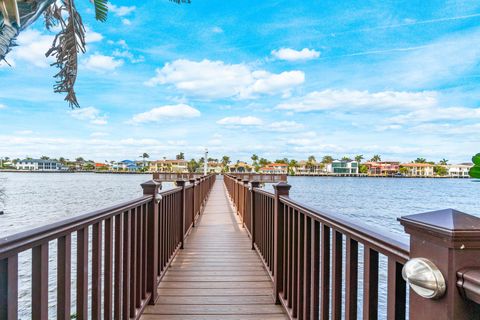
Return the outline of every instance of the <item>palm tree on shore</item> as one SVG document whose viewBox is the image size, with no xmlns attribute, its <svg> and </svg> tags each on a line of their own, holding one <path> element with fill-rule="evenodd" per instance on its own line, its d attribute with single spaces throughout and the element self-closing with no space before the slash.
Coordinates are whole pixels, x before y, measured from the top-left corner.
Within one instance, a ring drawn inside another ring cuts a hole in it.
<svg viewBox="0 0 480 320">
<path fill-rule="evenodd" d="M 148 153 L 144 153 L 140 156 L 143 160 L 143 168 L 145 168 L 145 161 L 146 163 L 145 159 L 150 157 Z"/>
<path fill-rule="evenodd" d="M 374 162 L 378 162 L 381 161 L 381 156 L 377 154 L 373 156 L 370 161 Z"/>
<path fill-rule="evenodd" d="M 356 155 L 355 157 L 355 161 L 359 163 L 361 163 L 361 162 L 364 158 L 364 156 L 362 155 Z"/>
<path fill-rule="evenodd" d="M 427 162 L 425 158 L 416 158 L 418 159 L 414 160 L 414 163 L 425 163 Z"/>
<path fill-rule="evenodd" d="M 322 158 L 322 162 L 323 164 L 327 164 L 332 163 L 334 159 L 333 158 L 332 156 L 327 155 Z"/>
<path fill-rule="evenodd" d="M 223 156 L 222 159 L 221 164 L 222 162 L 222 167 L 223 167 L 225 171 L 226 169 L 226 168 L 230 162 L 231 162 L 230 157 L 226 156 Z"/>
<path fill-rule="evenodd" d="M 449 160 L 448 160 L 444 158 L 438 162 L 442 165 L 447 165 Z"/>
</svg>

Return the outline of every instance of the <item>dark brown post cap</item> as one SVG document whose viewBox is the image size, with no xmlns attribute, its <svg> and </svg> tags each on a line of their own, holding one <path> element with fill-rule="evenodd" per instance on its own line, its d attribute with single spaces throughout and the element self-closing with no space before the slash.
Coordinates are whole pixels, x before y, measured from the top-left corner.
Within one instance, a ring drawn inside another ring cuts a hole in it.
<svg viewBox="0 0 480 320">
<path fill-rule="evenodd" d="M 197 179 L 192 178 L 194 179 L 189 179 L 189 181 L 191 184 L 195 184 L 196 180 Z"/>
<path fill-rule="evenodd" d="M 243 181 L 244 185 L 248 185 L 249 184 L 249 180 L 248 179 L 244 179 Z"/>
<path fill-rule="evenodd" d="M 278 183 L 273 185 L 273 187 L 275 191 L 276 194 L 281 195 L 289 195 L 289 191 L 291 187 L 292 186 L 284 182 L 280 182 Z"/>
<path fill-rule="evenodd" d="M 252 188 L 258 188 L 260 185 L 260 181 L 251 181 L 251 184 Z"/>
<path fill-rule="evenodd" d="M 176 185 L 179 187 L 181 187 L 185 186 L 186 182 L 186 180 L 182 179 L 180 179 L 176 181 Z"/>
<path fill-rule="evenodd" d="M 406 232 L 417 237 L 424 237 L 436 242 L 440 242 L 445 246 L 453 248 L 465 249 L 480 248 L 480 218 L 452 209 L 441 210 L 405 216 L 397 219 L 404 227 Z"/>
<path fill-rule="evenodd" d="M 141 184 L 141 186 L 143 190 L 143 194 L 146 195 L 153 195 L 158 193 L 158 191 L 162 189 L 162 183 L 154 180 L 150 180 L 146 182 Z"/>
</svg>

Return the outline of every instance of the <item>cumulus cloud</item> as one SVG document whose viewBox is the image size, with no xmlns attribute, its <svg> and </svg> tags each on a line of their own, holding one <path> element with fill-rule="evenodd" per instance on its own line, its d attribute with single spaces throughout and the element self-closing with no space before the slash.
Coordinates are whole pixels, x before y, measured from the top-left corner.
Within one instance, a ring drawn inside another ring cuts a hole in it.
<svg viewBox="0 0 480 320">
<path fill-rule="evenodd" d="M 217 61 L 203 60 L 198 62 L 189 60 L 180 59 L 170 63 L 165 64 L 164 67 L 156 70 L 156 76 L 147 81 L 146 85 L 153 86 L 167 84 L 173 85 L 178 89 L 188 94 L 209 98 L 234 98 L 243 99 L 252 98 L 260 94 L 287 94 L 295 87 L 305 82 L 305 74 L 301 71 L 287 71 L 277 74 L 262 70 L 254 70 L 251 66 L 244 64 L 226 64 L 222 61 Z"/>
<path fill-rule="evenodd" d="M 108 7 L 110 12 L 114 13 L 115 15 L 119 17 L 123 17 L 128 15 L 132 13 L 136 10 L 136 7 L 134 6 L 117 6 L 113 4 L 109 3 L 108 2 Z"/>
<path fill-rule="evenodd" d="M 222 33 L 224 32 L 223 29 L 217 26 L 216 26 L 212 28 L 212 32 L 215 33 Z"/>
<path fill-rule="evenodd" d="M 73 118 L 84 121 L 88 121 L 92 124 L 97 125 L 103 125 L 107 124 L 107 118 L 105 115 L 101 115 L 99 110 L 97 108 L 93 107 L 88 107 L 86 108 L 81 108 L 70 111 L 70 114 Z"/>
<path fill-rule="evenodd" d="M 103 54 L 94 53 L 87 58 L 84 62 L 84 66 L 88 69 L 98 72 L 103 73 L 101 72 L 113 71 L 119 67 L 123 65 L 124 61 L 119 59 L 115 59 L 115 58 L 111 56 L 101 55 Z"/>
<path fill-rule="evenodd" d="M 388 122 L 396 123 L 399 124 L 417 122 L 430 122 L 442 120 L 454 121 L 463 120 L 480 120 L 480 108 L 454 107 L 447 107 L 445 108 L 425 109 L 412 111 L 406 114 L 400 115 L 387 119 Z"/>
<path fill-rule="evenodd" d="M 413 92 L 387 91 L 371 93 L 367 91 L 326 89 L 322 91 L 314 91 L 304 96 L 278 105 L 277 109 L 289 110 L 298 112 L 302 112 L 337 109 L 339 108 L 346 109 L 364 108 L 375 109 L 394 108 L 407 109 L 428 108 L 437 105 L 437 94 L 431 91 Z"/>
<path fill-rule="evenodd" d="M 172 119 L 193 118 L 198 117 L 201 115 L 200 111 L 188 105 L 184 104 L 178 104 L 176 105 L 167 105 L 159 107 L 154 108 L 146 112 L 134 115 L 130 122 L 134 123 L 157 122 L 163 120 Z"/>
<path fill-rule="evenodd" d="M 0 109 L 5 109 L 6 107 L 6 105 L 2 104 L 0 104 Z"/>
<path fill-rule="evenodd" d="M 317 51 L 313 49 L 304 48 L 301 50 L 296 50 L 289 48 L 282 48 L 278 50 L 273 50 L 271 53 L 276 59 L 290 61 L 309 60 L 314 59 L 320 57 L 320 52 Z"/>
<path fill-rule="evenodd" d="M 274 122 L 270 123 L 267 127 L 267 130 L 271 131 L 280 132 L 293 132 L 300 131 L 304 129 L 304 125 L 300 123 L 293 121 L 276 121 L 278 122 Z"/>
<path fill-rule="evenodd" d="M 244 126 L 262 125 L 263 121 L 257 117 L 251 116 L 239 117 L 241 116 L 234 116 L 232 117 L 226 117 L 221 119 L 217 121 L 217 124 L 225 125 Z"/>
</svg>

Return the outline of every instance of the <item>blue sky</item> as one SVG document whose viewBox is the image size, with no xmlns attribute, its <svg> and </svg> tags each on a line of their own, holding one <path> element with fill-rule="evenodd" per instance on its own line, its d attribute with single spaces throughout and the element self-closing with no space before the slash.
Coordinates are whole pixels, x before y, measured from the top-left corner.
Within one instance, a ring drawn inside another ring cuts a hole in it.
<svg viewBox="0 0 480 320">
<path fill-rule="evenodd" d="M 252 153 L 274 160 L 283 157 L 303 159 L 310 155 L 320 158 L 327 154 L 335 157 L 380 154 L 382 158 L 409 161 L 421 156 L 433 161 L 446 158 L 453 162 L 468 162 L 472 155 L 480 151 L 480 3 L 476 1 L 263 1 L 192 1 L 191 5 L 177 5 L 168 1 L 112 1 L 107 23 L 94 21 L 91 2 L 76 0 L 77 6 L 87 27 L 87 53 L 81 57 L 76 90 L 82 109 L 71 111 L 61 95 L 52 92 L 54 70 L 44 56 L 53 38 L 40 21 L 20 36 L 16 47 L 7 59 L 13 67 L 0 64 L 0 156 L 20 157 L 29 156 L 75 157 L 80 156 L 97 160 L 134 158 L 146 151 L 154 158 L 172 157 L 182 150 L 188 158 L 201 156 L 204 148 L 208 147 L 212 156 L 218 158 L 226 154 L 235 159 L 249 159 Z"/>
</svg>

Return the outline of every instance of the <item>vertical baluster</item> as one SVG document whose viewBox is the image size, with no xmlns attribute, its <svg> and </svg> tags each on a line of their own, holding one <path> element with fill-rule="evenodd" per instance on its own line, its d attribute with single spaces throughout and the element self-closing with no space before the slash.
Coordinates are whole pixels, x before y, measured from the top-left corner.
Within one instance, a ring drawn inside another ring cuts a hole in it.
<svg viewBox="0 0 480 320">
<path fill-rule="evenodd" d="M 321 226 L 319 221 L 313 221 L 311 226 L 312 234 L 311 241 L 312 239 L 311 254 L 311 274 L 312 272 L 311 281 L 311 319 L 319 319 L 319 307 L 320 289 L 319 285 L 320 277 L 320 234 Z"/>
<path fill-rule="evenodd" d="M 104 225 L 105 236 L 104 234 L 105 241 L 104 248 L 104 308 L 103 306 L 104 314 L 104 319 L 108 320 L 112 319 L 112 291 L 113 269 L 113 218 L 106 218 Z"/>
<path fill-rule="evenodd" d="M 114 303 L 113 307 L 114 311 L 114 320 L 121 320 L 122 302 L 122 281 L 123 253 L 123 223 L 124 221 L 122 213 L 115 216 L 115 246 L 114 271 Z"/>
<path fill-rule="evenodd" d="M 363 319 L 376 320 L 378 317 L 378 252 L 366 246 L 364 248 L 364 285 L 363 308 Z"/>
<path fill-rule="evenodd" d="M 122 284 L 123 282 L 122 293 L 122 318 L 126 320 L 130 318 L 130 306 L 129 302 L 131 287 L 130 283 L 131 277 L 131 270 L 130 266 L 131 258 L 131 216 L 130 211 L 126 211 L 123 215 L 124 222 L 123 225 L 123 276 Z"/>
<path fill-rule="evenodd" d="M 289 307 L 293 308 L 292 309 L 292 313 L 294 313 L 294 317 L 296 317 L 297 303 L 297 298 L 298 294 L 297 289 L 298 270 L 297 266 L 298 258 L 298 212 L 294 209 L 292 209 L 292 221 L 293 219 L 292 226 L 292 264 L 292 296 Z"/>
<path fill-rule="evenodd" d="M 143 206 L 139 206 L 137 209 L 136 220 L 137 218 L 137 231 L 136 250 L 137 254 L 136 259 L 136 275 L 135 273 L 136 281 L 135 306 L 138 308 L 141 306 L 141 302 L 143 286 L 142 272 L 143 270 L 142 261 L 143 257 L 142 252 L 143 254 L 143 248 L 142 244 L 143 236 L 143 218 L 142 220 L 143 212 Z"/>
<path fill-rule="evenodd" d="M 130 318 L 134 318 L 136 313 L 136 302 L 137 278 L 137 235 L 138 231 L 137 226 L 137 219 L 138 215 L 137 208 L 133 208 L 135 209 L 131 209 L 130 235 L 131 239 L 130 254 L 130 280 L 129 278 L 130 290 L 129 302 L 130 306 L 129 308 L 130 314 Z"/>
<path fill-rule="evenodd" d="M 308 217 L 305 217 L 304 230 L 303 229 L 304 237 L 304 251 L 303 272 L 304 276 L 303 281 L 304 290 L 303 295 L 303 315 L 305 319 L 311 319 L 311 287 L 310 283 L 312 274 L 311 273 L 311 265 L 312 257 L 311 253 L 312 247 L 312 239 L 311 235 L 312 227 L 311 229 L 312 219 Z"/>
<path fill-rule="evenodd" d="M 293 237 L 293 209 L 290 207 L 288 207 L 288 211 L 287 215 L 288 219 L 288 231 L 287 240 L 288 246 L 287 255 L 288 253 L 287 262 L 287 296 L 286 294 L 287 302 L 287 306 L 291 308 L 292 294 L 293 290 L 292 289 L 292 278 L 293 272 L 292 268 L 293 262 L 293 254 L 292 250 L 293 240 L 292 235 Z"/>
<path fill-rule="evenodd" d="M 342 303 L 342 268 L 343 270 L 342 262 L 343 238 L 341 233 L 335 230 L 332 236 L 333 243 L 332 244 L 332 319 L 337 320 L 341 319 Z"/>
<path fill-rule="evenodd" d="M 101 319 L 101 275 L 102 267 L 101 263 L 102 253 L 102 226 L 101 222 L 100 222 L 93 225 L 92 244 L 92 302 L 92 319 Z"/>
<path fill-rule="evenodd" d="M 143 236 L 142 240 L 143 244 L 142 249 L 143 247 L 142 257 L 143 255 L 142 264 L 142 287 L 143 289 L 141 298 L 144 299 L 146 298 L 148 290 L 148 264 L 149 266 L 148 259 L 148 247 L 149 243 L 148 238 L 149 233 L 148 232 L 148 217 L 149 211 L 153 209 L 149 204 L 144 204 L 143 211 L 143 220 L 142 224 L 143 228 L 142 232 Z M 152 265 L 154 262 L 155 268 L 155 272 L 152 271 L 151 275 L 156 275 L 156 268 L 159 268 L 157 263 L 158 259 L 157 252 L 157 247 L 155 251 L 151 251 L 152 257 Z M 151 300 L 156 301 L 156 295 L 152 292 Z M 153 226 L 157 226 L 159 224 L 154 222 Z M 157 291 L 156 290 L 156 287 L 153 287 L 153 291 Z M 156 276 L 151 278 L 156 280 Z M 158 233 L 158 229 L 156 229 L 157 235 Z M 155 215 L 158 216 L 158 214 Z"/>
<path fill-rule="evenodd" d="M 164 206 L 165 200 L 162 198 L 161 202 L 158 204 L 159 210 L 158 208 L 159 214 L 158 212 L 159 220 L 159 232 L 158 237 L 159 245 L 158 243 L 159 253 L 158 277 L 161 273 L 163 271 L 164 251 L 165 240 L 166 236 L 165 227 L 165 215 Z"/>
<path fill-rule="evenodd" d="M 402 265 L 393 258 L 389 256 L 388 261 L 388 283 L 387 318 L 395 320 L 402 320 L 406 318 L 406 285 L 405 281 L 402 276 Z"/>
<path fill-rule="evenodd" d="M 284 233 L 284 252 L 283 271 L 284 269 L 283 276 L 283 281 L 284 285 L 283 290 L 283 299 L 287 301 L 289 284 L 288 282 L 289 278 L 289 262 L 290 258 L 289 253 L 289 246 L 290 246 L 289 242 L 290 238 L 289 233 L 289 226 L 290 222 L 289 213 L 289 208 L 284 203 L 283 205 L 283 210 L 285 214 Z"/>
<path fill-rule="evenodd" d="M 71 243 L 71 236 L 72 235 L 68 234 L 57 239 L 57 283 L 57 319 L 63 319 L 65 320 L 70 319 L 71 313 Z"/>
<path fill-rule="evenodd" d="M 77 231 L 77 292 L 76 296 L 77 302 L 76 312 L 79 319 L 88 319 L 88 246 L 89 242 L 88 227 L 86 227 Z"/>
<path fill-rule="evenodd" d="M 329 319 L 329 309 L 330 305 L 329 301 L 330 297 L 330 228 L 322 223 L 321 242 L 321 271 L 320 269 L 321 277 L 321 289 L 320 306 L 321 304 L 320 313 L 321 320 L 325 320 Z"/>
<path fill-rule="evenodd" d="M 300 320 L 304 319 L 303 309 L 304 299 L 304 282 L 303 284 L 304 276 L 304 231 L 305 217 L 302 212 L 298 212 L 298 250 L 297 271 L 298 275 L 297 286 L 298 295 L 297 300 L 297 318 Z"/>
<path fill-rule="evenodd" d="M 18 256 L 19 255 L 15 254 L 1 260 L 0 261 L 0 319 L 11 320 L 17 319 L 18 309 Z"/>
<path fill-rule="evenodd" d="M 32 301 L 32 320 L 41 319 L 48 319 L 48 248 L 48 243 L 44 243 L 37 246 L 32 249 L 32 295 L 31 293 Z"/>
<path fill-rule="evenodd" d="M 346 320 L 357 320 L 357 311 L 358 289 L 358 242 L 347 236 L 346 241 L 346 297 L 345 316 Z"/>
</svg>

